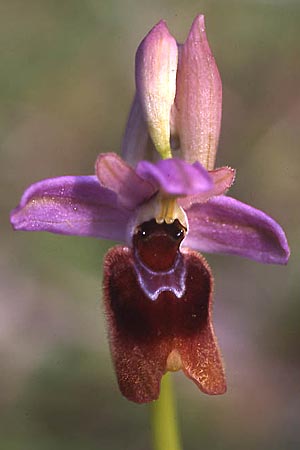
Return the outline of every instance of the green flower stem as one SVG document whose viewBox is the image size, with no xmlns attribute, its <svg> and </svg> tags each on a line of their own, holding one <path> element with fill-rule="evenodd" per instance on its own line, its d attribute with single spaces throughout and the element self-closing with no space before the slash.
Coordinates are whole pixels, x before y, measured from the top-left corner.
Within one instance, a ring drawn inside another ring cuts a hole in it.
<svg viewBox="0 0 300 450">
<path fill-rule="evenodd" d="M 171 376 L 169 372 L 162 378 L 160 395 L 159 399 L 151 404 L 151 412 L 153 440 L 153 450 L 181 450 L 181 446 L 178 427 L 177 424 L 177 418 Z"/>
</svg>

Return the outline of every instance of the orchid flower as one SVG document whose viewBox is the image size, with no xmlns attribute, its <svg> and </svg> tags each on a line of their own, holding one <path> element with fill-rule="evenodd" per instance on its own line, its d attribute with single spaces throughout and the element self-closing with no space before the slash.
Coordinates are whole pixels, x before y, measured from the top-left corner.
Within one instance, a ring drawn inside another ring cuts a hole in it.
<svg viewBox="0 0 300 450">
<path fill-rule="evenodd" d="M 283 229 L 265 213 L 225 195 L 234 181 L 235 171 L 228 167 L 213 169 L 220 129 L 222 92 L 220 77 L 206 38 L 203 15 L 195 19 L 185 44 L 178 45 L 163 22 L 158 23 L 143 40 L 138 49 L 136 59 L 136 92 L 125 133 L 122 148 L 123 159 L 114 153 L 101 153 L 96 161 L 95 176 L 67 176 L 36 182 L 25 191 L 18 207 L 11 213 L 11 222 L 15 230 L 39 231 L 116 240 L 123 243 L 109 250 L 104 263 L 104 297 L 112 356 L 120 389 L 125 397 L 139 403 L 148 402 L 158 398 L 161 379 L 164 373 L 181 369 L 207 394 L 223 394 L 226 389 L 224 370 L 212 323 L 213 276 L 207 262 L 199 252 L 223 253 L 243 256 L 262 263 L 286 264 L 289 257 L 289 249 Z"/>
</svg>

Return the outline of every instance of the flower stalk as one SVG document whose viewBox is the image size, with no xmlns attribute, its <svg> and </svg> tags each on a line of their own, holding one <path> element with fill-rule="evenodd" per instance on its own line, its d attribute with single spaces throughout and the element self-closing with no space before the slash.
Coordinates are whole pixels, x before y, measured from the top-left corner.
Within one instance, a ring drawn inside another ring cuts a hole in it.
<svg viewBox="0 0 300 450">
<path fill-rule="evenodd" d="M 182 450 L 176 410 L 176 404 L 173 391 L 173 384 L 171 379 L 171 375 L 168 373 L 162 378 L 160 395 L 159 399 L 155 401 L 151 404 L 151 420 L 153 444 L 153 450 Z"/>
</svg>

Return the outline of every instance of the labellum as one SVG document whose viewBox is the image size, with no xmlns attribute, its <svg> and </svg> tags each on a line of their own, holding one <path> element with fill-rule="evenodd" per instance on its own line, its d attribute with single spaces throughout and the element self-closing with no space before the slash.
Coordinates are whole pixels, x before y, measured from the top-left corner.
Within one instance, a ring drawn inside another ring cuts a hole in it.
<svg viewBox="0 0 300 450">
<path fill-rule="evenodd" d="M 211 308 L 213 281 L 210 269 L 203 257 L 197 253 L 189 250 L 181 251 L 180 245 L 186 234 L 186 229 L 177 219 L 169 224 L 152 219 L 137 226 L 132 241 L 132 248 L 118 246 L 110 250 L 106 257 L 104 282 L 105 304 L 109 324 L 111 349 L 119 385 L 124 397 L 139 403 L 148 402 L 158 398 L 161 378 L 165 372 L 183 370 L 200 388 L 204 392 L 211 394 L 222 394 L 226 389 L 223 367 L 211 324 Z"/>
</svg>

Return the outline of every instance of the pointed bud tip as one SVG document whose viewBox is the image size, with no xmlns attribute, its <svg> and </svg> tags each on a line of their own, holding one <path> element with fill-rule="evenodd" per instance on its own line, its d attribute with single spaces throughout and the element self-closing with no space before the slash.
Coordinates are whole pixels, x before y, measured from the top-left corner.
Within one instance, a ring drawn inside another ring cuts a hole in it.
<svg viewBox="0 0 300 450">
<path fill-rule="evenodd" d="M 164 39 L 168 40 L 172 42 L 175 41 L 174 37 L 171 35 L 168 28 L 165 20 L 160 20 L 148 33 L 141 42 L 139 46 L 138 47 L 136 54 L 136 58 L 138 58 L 140 53 L 146 48 L 148 48 L 148 46 L 152 46 L 158 44 L 159 40 Z"/>
<path fill-rule="evenodd" d="M 202 45 L 203 50 L 211 57 L 213 57 L 212 52 L 210 48 L 206 32 L 206 28 L 204 15 L 198 15 L 194 20 L 190 29 L 186 42 L 191 41 L 195 43 L 200 43 L 200 45 Z"/>
<path fill-rule="evenodd" d="M 206 38 L 206 32 L 205 19 L 204 15 L 200 14 L 201 15 L 197 15 L 194 20 L 191 27 L 190 32 L 195 31 L 203 33 L 205 36 Z"/>
<path fill-rule="evenodd" d="M 168 32 L 166 33 L 170 34 L 168 29 L 166 21 L 163 19 L 161 19 L 150 31 L 148 34 L 152 33 L 154 31 L 159 31 L 163 33 Z"/>
</svg>

